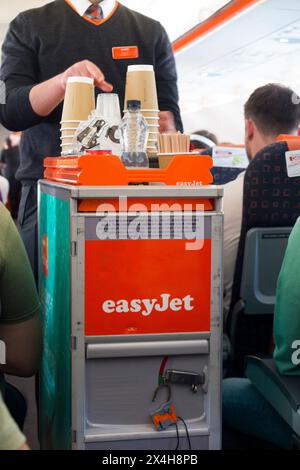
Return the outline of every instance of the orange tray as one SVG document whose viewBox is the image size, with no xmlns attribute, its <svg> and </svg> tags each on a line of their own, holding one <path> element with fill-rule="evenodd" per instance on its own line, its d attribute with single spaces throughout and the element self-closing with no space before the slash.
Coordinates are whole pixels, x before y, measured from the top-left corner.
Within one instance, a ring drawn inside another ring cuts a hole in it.
<svg viewBox="0 0 300 470">
<path fill-rule="evenodd" d="M 56 157 L 46 158 L 44 162 L 45 170 L 44 175 L 45 179 L 61 183 L 82 186 L 120 186 L 129 185 L 130 183 L 151 182 L 163 183 L 169 185 L 199 186 L 212 184 L 213 180 L 210 170 L 213 166 L 213 159 L 209 156 L 176 155 L 166 169 L 132 169 L 126 168 L 117 156 L 111 156 L 100 154 L 89 155 L 89 153 L 81 156 L 67 157 Z"/>
<path fill-rule="evenodd" d="M 277 137 L 277 141 L 286 141 L 289 149 L 291 151 L 300 150 L 300 136 L 290 135 L 286 135 L 282 134 Z"/>
</svg>

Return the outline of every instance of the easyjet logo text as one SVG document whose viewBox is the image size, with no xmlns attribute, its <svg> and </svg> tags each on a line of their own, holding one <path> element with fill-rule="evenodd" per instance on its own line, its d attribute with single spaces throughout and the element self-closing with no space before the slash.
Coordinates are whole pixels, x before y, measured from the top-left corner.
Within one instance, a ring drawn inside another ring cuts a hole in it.
<svg viewBox="0 0 300 470">
<path fill-rule="evenodd" d="M 150 299 L 146 299 L 120 300 L 116 301 L 112 300 L 106 300 L 102 306 L 103 311 L 108 314 L 117 313 L 139 313 L 146 317 L 152 314 L 154 311 L 159 312 L 165 312 L 170 310 L 174 312 L 178 312 L 183 310 L 187 312 L 194 310 L 193 302 L 194 298 L 190 295 L 188 295 L 183 298 L 172 298 L 170 294 L 163 294 L 158 298 Z"/>
</svg>

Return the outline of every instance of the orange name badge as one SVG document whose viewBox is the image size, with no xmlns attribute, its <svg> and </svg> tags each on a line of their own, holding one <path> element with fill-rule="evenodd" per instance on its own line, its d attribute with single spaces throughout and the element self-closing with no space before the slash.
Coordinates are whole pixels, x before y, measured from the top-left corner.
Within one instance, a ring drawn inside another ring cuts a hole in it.
<svg viewBox="0 0 300 470">
<path fill-rule="evenodd" d="M 117 60 L 124 59 L 135 59 L 139 57 L 139 48 L 136 46 L 124 46 L 120 47 L 114 47 L 112 50 L 113 59 Z"/>
</svg>

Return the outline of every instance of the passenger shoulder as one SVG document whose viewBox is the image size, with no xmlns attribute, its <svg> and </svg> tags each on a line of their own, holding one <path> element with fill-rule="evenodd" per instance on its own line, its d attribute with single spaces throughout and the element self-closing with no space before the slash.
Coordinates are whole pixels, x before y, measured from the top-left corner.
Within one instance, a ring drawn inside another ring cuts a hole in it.
<svg viewBox="0 0 300 470">
<path fill-rule="evenodd" d="M 227 183 L 222 186 L 224 188 L 224 192 L 230 191 L 233 188 L 239 187 L 243 185 L 245 177 L 246 172 L 244 171 L 240 173 L 234 180 Z"/>
<path fill-rule="evenodd" d="M 1 202 L 0 204 L 0 270 L 2 265 L 2 264 L 5 254 L 5 247 L 9 232 L 12 224 L 14 224 L 14 223 L 9 212 Z"/>
<path fill-rule="evenodd" d="M 235 180 L 223 185 L 222 188 L 224 189 L 223 202 L 224 211 L 226 212 L 226 216 L 228 216 L 228 210 L 230 211 L 232 207 L 242 207 L 243 201 L 243 194 L 244 182 L 245 172 L 241 172 Z"/>
<path fill-rule="evenodd" d="M 294 248 L 295 254 L 296 257 L 299 253 L 298 246 L 299 248 L 300 238 L 300 216 L 297 220 L 295 225 L 291 233 L 289 240 L 289 248 Z"/>
<path fill-rule="evenodd" d="M 1 202 L 0 204 L 0 223 L 1 233 L 3 233 L 4 229 L 7 229 L 12 221 L 11 217 L 9 212 Z"/>
</svg>

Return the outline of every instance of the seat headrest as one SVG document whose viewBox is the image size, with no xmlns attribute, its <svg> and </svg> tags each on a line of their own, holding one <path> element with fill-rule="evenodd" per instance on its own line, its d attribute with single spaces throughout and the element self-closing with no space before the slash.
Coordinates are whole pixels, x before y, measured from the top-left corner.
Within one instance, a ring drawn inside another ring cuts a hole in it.
<svg viewBox="0 0 300 470">
<path fill-rule="evenodd" d="M 300 136 L 290 135 L 286 135 L 282 134 L 277 137 L 277 141 L 280 142 L 286 142 L 288 147 L 289 151 L 293 151 L 300 150 Z"/>
</svg>

